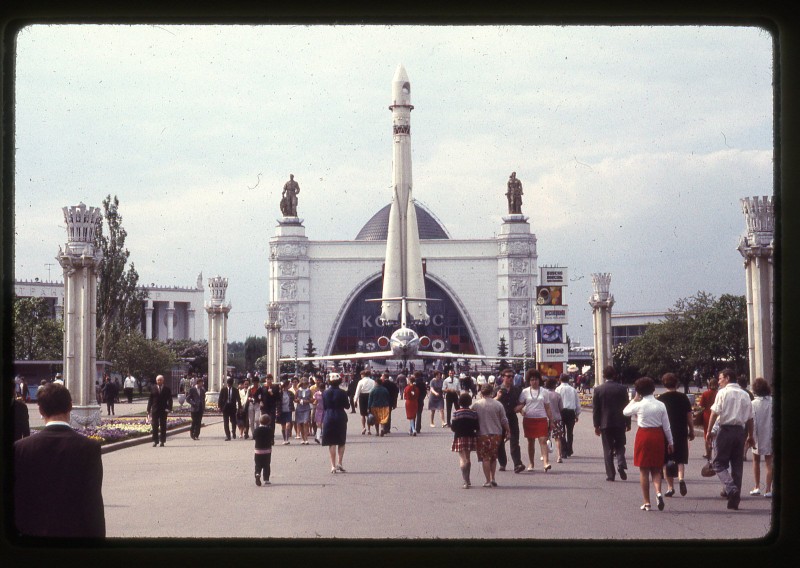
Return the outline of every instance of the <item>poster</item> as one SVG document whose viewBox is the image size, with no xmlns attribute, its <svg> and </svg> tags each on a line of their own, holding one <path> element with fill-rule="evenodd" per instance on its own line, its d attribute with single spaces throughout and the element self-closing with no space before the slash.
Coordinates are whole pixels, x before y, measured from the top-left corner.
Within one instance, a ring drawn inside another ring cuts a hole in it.
<svg viewBox="0 0 800 568">
<path fill-rule="evenodd" d="M 563 326 L 560 324 L 544 324 L 537 326 L 537 332 L 538 342 L 543 344 L 556 343 L 564 343 L 563 330 Z"/>
<path fill-rule="evenodd" d="M 554 377 L 558 379 L 563 372 L 564 366 L 564 362 L 551 362 L 549 363 L 538 363 L 538 369 L 544 378 Z"/>
<path fill-rule="evenodd" d="M 536 301 L 538 305 L 562 305 L 562 290 L 561 286 L 537 286 L 537 299 Z"/>
<path fill-rule="evenodd" d="M 548 267 L 540 267 L 540 284 L 543 286 L 568 286 L 568 275 L 567 268 L 561 267 Z"/>
</svg>

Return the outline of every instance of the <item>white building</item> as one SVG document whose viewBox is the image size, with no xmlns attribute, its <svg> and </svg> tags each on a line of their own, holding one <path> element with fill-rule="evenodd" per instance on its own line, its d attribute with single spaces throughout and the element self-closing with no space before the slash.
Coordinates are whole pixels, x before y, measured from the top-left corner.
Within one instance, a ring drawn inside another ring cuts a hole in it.
<svg viewBox="0 0 800 568">
<path fill-rule="evenodd" d="M 668 312 L 638 312 L 616 313 L 611 313 L 612 345 L 625 344 L 634 338 L 644 334 L 648 325 L 663 322 Z"/>
<path fill-rule="evenodd" d="M 143 302 L 141 330 L 147 338 L 154 338 L 164 341 L 168 339 L 185 339 L 200 340 L 205 339 L 206 324 L 204 314 L 204 289 L 201 273 L 194 286 L 158 286 L 154 284 L 139 287 L 148 292 L 148 298 Z M 43 281 L 15 281 L 14 288 L 16 296 L 44 298 L 51 307 L 51 315 L 55 318 L 63 318 L 64 295 L 64 286 L 62 282 Z"/>
</svg>

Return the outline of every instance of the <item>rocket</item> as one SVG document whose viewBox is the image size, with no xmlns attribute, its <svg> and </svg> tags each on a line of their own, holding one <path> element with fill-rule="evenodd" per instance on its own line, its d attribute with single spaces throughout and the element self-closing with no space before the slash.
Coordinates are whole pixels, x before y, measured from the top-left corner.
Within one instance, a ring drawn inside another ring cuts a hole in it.
<svg viewBox="0 0 800 568">
<path fill-rule="evenodd" d="M 389 107 L 392 113 L 393 137 L 393 193 L 389 216 L 383 283 L 380 322 L 402 322 L 404 326 L 407 314 L 413 322 L 427 323 L 429 319 L 425 297 L 425 288 L 416 212 L 412 194 L 411 145 L 410 134 L 410 112 L 414 108 L 411 104 L 409 78 L 402 64 L 397 67 L 392 83 L 392 103 Z M 402 313 L 404 303 L 409 314 Z"/>
</svg>

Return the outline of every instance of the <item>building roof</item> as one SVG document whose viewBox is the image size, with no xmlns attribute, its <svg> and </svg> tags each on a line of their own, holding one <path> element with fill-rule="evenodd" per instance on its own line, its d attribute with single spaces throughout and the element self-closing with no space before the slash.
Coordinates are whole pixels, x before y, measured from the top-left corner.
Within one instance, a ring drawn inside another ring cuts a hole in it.
<svg viewBox="0 0 800 568">
<path fill-rule="evenodd" d="M 416 213 L 420 240 L 433 239 L 449 239 L 450 237 L 443 225 L 435 216 L 419 203 L 415 200 L 414 202 Z M 387 239 L 389 215 L 391 203 L 384 207 L 374 214 L 361 229 L 355 239 L 365 241 L 378 241 Z"/>
</svg>

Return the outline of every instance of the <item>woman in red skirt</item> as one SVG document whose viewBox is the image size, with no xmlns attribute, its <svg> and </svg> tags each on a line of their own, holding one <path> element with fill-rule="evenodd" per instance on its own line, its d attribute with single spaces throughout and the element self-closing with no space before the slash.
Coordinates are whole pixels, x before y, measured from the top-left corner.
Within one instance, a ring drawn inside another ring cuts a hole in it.
<svg viewBox="0 0 800 568">
<path fill-rule="evenodd" d="M 409 436 L 416 436 L 415 422 L 417 414 L 419 401 L 419 390 L 413 381 L 409 381 L 403 392 L 403 396 L 405 403 L 405 409 L 407 418 L 409 422 Z"/>
<path fill-rule="evenodd" d="M 634 465 L 640 468 L 640 481 L 644 502 L 640 509 L 646 511 L 650 511 L 650 503 L 649 484 L 651 480 L 657 496 L 657 505 L 659 510 L 664 510 L 664 500 L 661 492 L 662 470 L 665 459 L 665 452 L 671 454 L 673 450 L 673 440 L 666 408 L 664 404 L 654 398 L 655 385 L 653 380 L 648 377 L 642 377 L 634 383 L 636 395 L 623 411 L 624 416 L 631 416 L 636 415 L 638 427 L 635 440 L 634 451 Z"/>
</svg>

